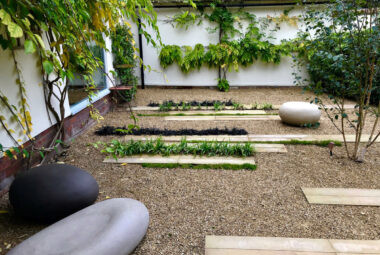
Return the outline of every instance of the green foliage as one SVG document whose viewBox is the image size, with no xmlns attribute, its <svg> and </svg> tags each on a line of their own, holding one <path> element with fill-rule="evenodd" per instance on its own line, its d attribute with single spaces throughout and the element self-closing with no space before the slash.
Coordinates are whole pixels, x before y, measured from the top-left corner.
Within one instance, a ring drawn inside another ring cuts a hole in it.
<svg viewBox="0 0 380 255">
<path fill-rule="evenodd" d="M 138 79 L 134 72 L 134 68 L 136 67 L 136 61 L 137 57 L 136 53 L 135 42 L 133 38 L 133 35 L 128 25 L 117 25 L 115 29 L 111 34 L 112 46 L 112 52 L 114 56 L 114 60 L 113 64 L 121 84 L 126 85 L 132 86 L 131 90 L 121 92 L 119 93 L 123 93 L 122 98 L 127 101 L 131 101 L 136 93 L 137 91 L 137 81 Z"/>
<path fill-rule="evenodd" d="M 365 152 L 380 135 L 377 130 L 380 114 L 380 101 L 378 96 L 380 92 L 380 72 L 379 68 L 380 52 L 380 14 L 378 1 L 368 1 L 354 0 L 350 1 L 336 0 L 331 0 L 330 4 L 322 9 L 312 9 L 307 12 L 304 18 L 307 27 L 305 33 L 301 34 L 298 40 L 299 50 L 296 60 L 299 66 L 306 66 L 310 79 L 304 79 L 295 72 L 295 81 L 316 94 L 315 103 L 320 105 L 339 132 L 345 137 L 347 126 L 353 129 L 356 135 L 355 144 L 352 150 L 345 146 L 348 158 L 358 161 L 363 161 Z M 374 116 L 375 120 L 372 125 L 368 141 L 359 153 L 361 138 L 367 118 L 370 114 Z M 351 98 L 355 100 L 356 104 L 354 116 L 348 115 L 344 107 L 346 101 Z M 326 92 L 330 100 L 336 107 L 330 109 L 326 109 L 324 100 L 319 96 Z"/>
<path fill-rule="evenodd" d="M 211 5 L 211 14 L 205 13 L 201 3 L 198 5 L 200 14 L 196 15 L 187 11 L 176 15 L 169 22 L 177 23 L 176 27 L 184 27 L 187 22 L 194 24 L 197 19 L 205 19 L 212 23 L 217 23 L 216 27 L 207 29 L 212 33 L 219 31 L 220 37 L 219 43 L 207 45 L 208 49 L 206 53 L 204 50 L 205 46 L 197 44 L 193 51 L 190 46 L 181 47 L 174 45 L 167 45 L 162 48 L 160 56 L 160 64 L 164 69 L 175 62 L 181 67 L 182 72 L 186 73 L 200 68 L 204 65 L 208 65 L 211 68 L 220 68 L 223 73 L 223 77 L 218 77 L 226 79 L 226 72 L 234 70 L 238 72 L 239 66 L 248 66 L 252 64 L 257 60 L 260 60 L 266 63 L 279 63 L 282 55 L 289 55 L 291 48 L 289 43 L 283 43 L 279 45 L 275 45 L 269 41 L 264 32 L 260 31 L 259 24 L 255 16 L 240 9 L 237 11 L 233 12 L 223 4 L 223 1 L 215 0 Z M 249 24 L 244 34 L 243 31 L 243 20 Z M 185 58 L 181 59 L 183 54 L 185 54 Z M 221 91 L 225 91 L 226 86 Z M 230 38 L 239 38 L 233 40 Z M 221 85 L 227 85 L 225 82 Z"/>
<path fill-rule="evenodd" d="M 173 169 L 173 168 L 194 169 L 210 169 L 215 170 L 219 169 L 224 170 L 256 170 L 257 166 L 252 164 L 248 164 L 248 163 L 240 165 L 226 164 L 203 164 L 199 165 L 189 164 L 167 163 L 166 164 L 160 163 L 144 163 L 143 162 L 142 167 L 149 168 L 168 168 Z"/>
<path fill-rule="evenodd" d="M 175 23 L 177 28 L 182 28 L 189 29 L 187 28 L 191 25 L 194 25 L 197 20 L 200 16 L 188 11 L 184 11 L 182 12 L 177 14 L 173 16 L 173 23 Z"/>
<path fill-rule="evenodd" d="M 212 156 L 230 156 L 243 157 L 252 156 L 254 153 L 254 149 L 250 143 L 241 144 L 237 143 L 231 144 L 227 142 L 209 142 L 205 141 L 195 144 L 190 144 L 184 139 L 178 144 L 165 144 L 159 137 L 159 139 L 147 141 L 135 141 L 131 140 L 125 143 L 115 140 L 114 139 L 111 143 L 97 143 L 93 145 L 96 147 L 101 144 L 105 147 L 100 152 L 108 154 L 115 158 L 139 154 L 156 154 L 165 155 L 165 156 L 182 154 L 187 155 Z"/>
<path fill-rule="evenodd" d="M 166 45 L 161 49 L 159 57 L 161 66 L 164 68 L 166 68 L 171 65 L 175 62 L 176 62 L 180 67 L 182 63 L 183 53 L 180 47 L 176 45 Z"/>
<path fill-rule="evenodd" d="M 137 78 L 134 74 L 134 69 L 136 65 L 135 59 L 137 58 L 135 44 L 132 33 L 128 25 L 117 25 L 115 29 L 111 34 L 112 46 L 112 52 L 114 56 L 114 60 L 113 64 L 117 73 L 117 75 L 120 80 L 121 84 L 131 85 L 135 85 L 137 82 Z"/>
<path fill-rule="evenodd" d="M 226 79 L 218 79 L 218 85 L 217 85 L 219 90 L 224 92 L 228 92 L 230 87 L 229 84 L 228 80 Z"/>
<path fill-rule="evenodd" d="M 201 44 L 196 44 L 193 50 L 190 46 L 185 46 L 185 55 L 180 65 L 182 72 L 187 73 L 191 70 L 198 69 L 198 70 L 202 67 L 203 63 L 203 60 L 205 52 L 204 46 Z"/>
<path fill-rule="evenodd" d="M 105 36 L 109 36 L 120 21 L 126 18 L 131 21 L 137 23 L 141 20 L 144 24 L 139 32 L 143 34 L 148 42 L 156 46 L 156 40 L 160 41 L 157 24 L 157 18 L 151 0 L 96 0 L 92 1 L 84 0 L 43 0 L 39 1 L 19 0 L 0 1 L 0 45 L 2 50 L 9 51 L 12 57 L 14 68 L 11 76 L 15 76 L 15 82 L 19 87 L 17 107 L 9 102 L 6 91 L 0 91 L 0 104 L 8 113 L 9 118 L 0 115 L 0 124 L 14 143 L 15 147 L 19 147 L 22 140 L 14 137 L 16 132 L 9 127 L 8 123 L 16 123 L 21 135 L 29 137 L 33 150 L 45 152 L 35 144 L 31 136 L 32 128 L 32 123 L 28 106 L 23 74 L 18 62 L 15 51 L 19 48 L 20 42 L 24 42 L 24 50 L 26 54 L 35 54 L 36 68 L 41 74 L 41 82 L 44 91 L 46 107 L 57 123 L 58 137 L 63 139 L 64 135 L 63 121 L 66 114 L 64 104 L 67 97 L 67 80 L 74 80 L 74 73 L 79 73 L 86 84 L 89 98 L 94 95 L 95 84 L 93 78 L 95 72 L 102 69 L 103 63 L 93 50 L 106 50 Z M 97 119 L 101 118 L 99 112 L 91 106 L 90 116 Z M 155 39 L 146 31 L 150 28 L 156 35 Z M 54 146 L 54 140 L 49 144 Z"/>
<path fill-rule="evenodd" d="M 237 102 L 233 102 L 233 109 L 236 110 L 244 110 L 244 105 Z"/>
</svg>

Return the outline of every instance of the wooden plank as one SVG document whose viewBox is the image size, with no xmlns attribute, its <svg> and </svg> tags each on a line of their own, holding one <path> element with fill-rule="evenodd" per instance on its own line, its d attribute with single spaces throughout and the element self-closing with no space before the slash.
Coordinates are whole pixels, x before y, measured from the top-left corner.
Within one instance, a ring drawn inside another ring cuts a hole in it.
<svg viewBox="0 0 380 255">
<path fill-rule="evenodd" d="M 301 188 L 304 194 L 310 204 L 324 204 L 347 205 L 374 206 L 380 206 L 380 190 L 360 189 L 346 189 L 338 188 L 340 189 L 326 188 Z"/>
<path fill-rule="evenodd" d="M 233 249 L 206 249 L 205 251 L 205 255 L 336 255 L 335 251 L 331 253 L 329 252 L 308 252 L 288 251 L 268 250 L 253 250 Z M 343 255 L 348 255 L 347 253 Z M 349 254 L 352 255 L 356 255 L 354 254 Z"/>
<path fill-rule="evenodd" d="M 144 136 L 146 137 L 138 136 L 125 136 L 124 140 L 145 140 L 156 139 L 160 137 L 165 142 L 176 142 L 181 141 L 184 137 L 189 141 L 220 141 L 241 142 L 245 142 L 249 141 L 254 142 L 263 142 L 261 143 L 270 142 L 277 142 L 294 140 L 309 141 L 317 141 L 330 140 L 343 141 L 342 135 L 307 135 L 301 134 L 299 135 L 241 135 L 235 136 L 231 135 L 192 136 Z M 347 135 L 348 142 L 354 142 L 354 135 Z M 365 139 L 369 136 L 364 134 L 362 141 L 366 141 Z M 374 142 L 380 142 L 380 138 L 379 138 Z"/>
<path fill-rule="evenodd" d="M 266 250 L 252 250 L 230 249 L 206 249 L 205 251 L 205 255 L 374 255 L 374 253 L 348 253 L 322 252 L 324 253 L 318 252 L 308 252 L 288 251 Z"/>
<path fill-rule="evenodd" d="M 251 164 L 255 165 L 255 160 L 250 157 L 245 158 L 223 157 L 216 157 L 182 156 L 184 155 L 176 156 L 168 156 L 168 157 L 148 155 L 138 155 L 118 159 L 108 158 L 104 159 L 103 163 L 126 163 L 131 164 L 154 163 L 168 163 L 191 164 L 199 165 L 208 164 L 229 164 L 236 165 Z"/>
<path fill-rule="evenodd" d="M 349 196 L 356 197 L 360 196 L 361 197 L 380 197 L 380 189 L 366 189 L 344 188 L 309 188 L 301 187 L 302 191 L 306 194 L 310 196 Z"/>
<path fill-rule="evenodd" d="M 348 255 L 357 255 L 380 254 L 380 240 L 347 240 L 325 239 L 288 238 L 274 237 L 257 237 L 235 236 L 206 236 L 206 243 L 205 245 L 206 255 L 256 255 L 260 254 L 267 255 L 273 255 L 277 254 L 284 255 L 321 255 L 325 254 Z"/>
<path fill-rule="evenodd" d="M 219 121 L 240 120 L 245 121 L 249 120 L 250 121 L 263 121 L 276 120 L 280 120 L 280 117 L 276 115 L 247 115 L 239 115 L 221 116 L 215 115 L 217 116 L 168 116 L 163 118 L 167 121 L 214 121 L 212 120 Z"/>
<path fill-rule="evenodd" d="M 266 250 L 289 251 L 319 252 L 335 252 L 335 251 L 328 241 L 323 239 L 313 239 L 293 238 L 271 237 L 258 237 L 236 236 L 206 236 L 206 249 L 233 249 L 256 250 Z"/>
</svg>

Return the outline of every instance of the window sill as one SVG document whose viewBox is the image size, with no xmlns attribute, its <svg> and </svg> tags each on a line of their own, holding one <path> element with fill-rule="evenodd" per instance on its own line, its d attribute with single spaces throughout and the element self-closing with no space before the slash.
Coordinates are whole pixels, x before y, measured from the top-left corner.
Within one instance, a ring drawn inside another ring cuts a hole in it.
<svg viewBox="0 0 380 255">
<path fill-rule="evenodd" d="M 87 98 L 71 106 L 70 105 L 71 115 L 75 115 L 76 114 L 90 105 L 89 99 Z M 110 93 L 110 91 L 107 87 L 107 89 L 101 90 L 97 95 L 92 98 L 92 103 L 93 103 L 104 97 Z"/>
</svg>

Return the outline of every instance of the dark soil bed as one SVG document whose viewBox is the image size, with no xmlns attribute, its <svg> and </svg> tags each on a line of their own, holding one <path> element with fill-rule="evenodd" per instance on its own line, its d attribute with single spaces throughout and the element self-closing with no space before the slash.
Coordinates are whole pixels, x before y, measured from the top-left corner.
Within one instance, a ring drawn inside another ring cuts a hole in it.
<svg viewBox="0 0 380 255">
<path fill-rule="evenodd" d="M 236 128 L 228 129 L 226 128 L 222 129 L 216 128 L 200 130 L 192 129 L 187 129 L 171 130 L 167 129 L 147 128 L 134 129 L 129 132 L 124 132 L 119 130 L 126 130 L 128 127 L 123 127 L 103 126 L 95 131 L 95 135 L 104 136 L 116 135 L 120 136 L 129 135 L 135 135 L 139 136 L 144 135 L 150 135 L 173 136 L 186 136 L 195 135 L 199 136 L 214 135 L 245 135 L 249 133 L 245 130 Z"/>
</svg>

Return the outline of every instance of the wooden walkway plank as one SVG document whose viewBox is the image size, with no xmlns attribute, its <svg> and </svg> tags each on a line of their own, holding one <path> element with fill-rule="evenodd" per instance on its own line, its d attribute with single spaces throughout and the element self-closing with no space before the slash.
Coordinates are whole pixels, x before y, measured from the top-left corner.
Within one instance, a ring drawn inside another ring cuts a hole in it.
<svg viewBox="0 0 380 255">
<path fill-rule="evenodd" d="M 347 205 L 374 206 L 380 206 L 380 190 L 372 189 L 374 190 L 366 189 L 346 189 L 340 188 L 336 189 L 332 188 L 301 188 L 307 200 L 311 204 L 324 204 Z"/>
<path fill-rule="evenodd" d="M 277 120 L 281 120 L 279 116 L 275 115 L 230 115 L 222 116 L 216 115 L 214 116 L 168 116 L 164 117 L 165 122 L 166 121 L 222 121 L 237 120 L 248 121 L 246 120 L 253 121 L 264 121 Z"/>
<path fill-rule="evenodd" d="M 292 135 L 245 135 L 231 136 L 227 135 L 195 136 L 144 136 L 146 137 L 138 136 L 125 136 L 124 140 L 144 140 L 156 139 L 160 137 L 165 142 L 178 142 L 185 138 L 189 141 L 216 141 L 239 142 L 263 142 L 261 143 L 270 142 L 277 142 L 294 140 L 309 141 L 313 141 L 334 140 L 338 141 L 343 142 L 343 137 L 340 135 L 309 135 L 301 134 L 297 135 L 296 134 Z M 355 142 L 355 135 L 346 135 L 347 141 L 350 142 Z M 363 135 L 362 142 L 366 142 L 369 136 L 370 135 Z M 380 142 L 380 137 L 375 141 L 376 143 Z"/>
<path fill-rule="evenodd" d="M 289 238 L 273 237 L 256 237 L 234 236 L 206 236 L 206 242 L 205 247 L 206 255 L 273 255 L 333 255 L 331 254 L 340 255 L 359 255 L 380 254 L 380 240 L 346 240 L 324 239 Z"/>
<path fill-rule="evenodd" d="M 108 158 L 104 159 L 103 163 L 119 163 L 117 164 L 124 163 L 132 164 L 153 163 L 167 163 L 190 164 L 199 165 L 210 164 L 226 164 L 237 165 L 250 164 L 255 165 L 255 160 L 251 157 L 244 158 L 224 157 L 205 157 L 181 155 L 179 156 L 168 156 L 168 157 L 152 155 L 136 155 L 128 157 L 116 159 Z"/>
</svg>

